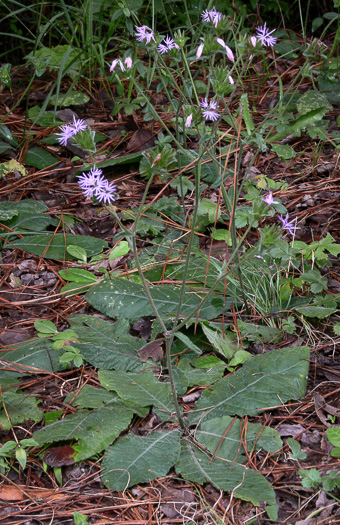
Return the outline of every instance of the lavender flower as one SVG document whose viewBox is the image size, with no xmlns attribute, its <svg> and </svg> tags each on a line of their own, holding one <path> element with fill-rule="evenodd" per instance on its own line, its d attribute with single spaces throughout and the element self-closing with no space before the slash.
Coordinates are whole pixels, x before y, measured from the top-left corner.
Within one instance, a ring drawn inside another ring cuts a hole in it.
<svg viewBox="0 0 340 525">
<path fill-rule="evenodd" d="M 73 116 L 73 122 L 71 126 L 73 127 L 74 131 L 74 135 L 78 133 L 80 131 L 84 131 L 87 127 L 87 125 L 85 121 L 81 119 L 78 119 L 78 121 L 74 115 Z"/>
<path fill-rule="evenodd" d="M 269 31 L 266 26 L 266 22 L 263 27 L 259 26 L 256 30 L 257 30 L 256 36 L 258 40 L 259 39 L 263 46 L 269 46 L 271 47 L 276 44 L 277 41 L 278 40 L 270 35 L 276 30 Z"/>
<path fill-rule="evenodd" d="M 124 62 L 125 64 L 127 69 L 131 69 L 132 65 L 132 58 L 130 57 L 126 57 L 128 58 L 125 58 Z"/>
<path fill-rule="evenodd" d="M 250 40 L 251 40 L 251 43 L 253 47 L 256 47 L 257 42 L 257 38 L 254 36 L 252 36 Z"/>
<path fill-rule="evenodd" d="M 235 83 L 233 78 L 230 74 L 228 77 L 229 84 L 234 85 Z"/>
<path fill-rule="evenodd" d="M 132 61 L 131 57 L 127 57 L 124 61 L 124 65 L 123 63 L 120 59 L 114 59 L 110 67 L 110 72 L 113 72 L 115 69 L 118 64 L 122 72 L 123 72 L 127 69 L 131 69 L 132 65 Z"/>
<path fill-rule="evenodd" d="M 234 62 L 234 56 L 233 52 L 225 43 L 223 39 L 219 38 L 216 39 L 216 40 L 219 44 L 220 45 L 224 48 L 225 48 L 227 52 L 227 56 L 230 61 Z"/>
<path fill-rule="evenodd" d="M 61 130 L 61 133 L 56 133 L 57 139 L 61 146 L 67 146 L 67 142 L 74 134 L 74 128 L 70 125 L 65 125 L 58 128 Z"/>
<path fill-rule="evenodd" d="M 84 120 L 80 119 L 76 119 L 75 115 L 74 117 L 73 115 L 73 123 L 71 124 L 67 124 L 60 127 L 61 133 L 56 133 L 57 139 L 61 146 L 67 146 L 67 144 L 68 140 L 78 133 L 80 131 L 84 131 L 87 127 L 87 125 Z"/>
<path fill-rule="evenodd" d="M 139 27 L 135 26 L 137 30 L 137 34 L 136 32 L 135 35 L 137 39 L 137 41 L 142 42 L 146 39 L 146 44 L 149 44 L 151 40 L 155 40 L 154 35 L 154 31 L 153 33 L 152 29 L 145 25 Z"/>
<path fill-rule="evenodd" d="M 218 109 L 217 102 L 215 101 L 209 101 L 209 103 L 206 97 L 200 104 L 202 108 L 204 110 L 202 113 L 205 120 L 209 120 L 214 121 L 218 120 L 219 116 L 218 112 L 216 110 Z"/>
<path fill-rule="evenodd" d="M 294 219 L 294 220 L 289 222 L 289 215 L 288 212 L 285 218 L 284 218 L 281 216 L 278 217 L 282 224 L 282 228 L 285 229 L 293 236 L 295 235 L 296 225 L 296 220 L 298 219 Z"/>
<path fill-rule="evenodd" d="M 221 19 L 222 17 L 222 13 L 218 12 L 214 6 L 211 10 L 204 10 L 201 16 L 204 22 L 213 22 L 214 26 L 217 27 L 218 23 Z"/>
<path fill-rule="evenodd" d="M 196 52 L 196 59 L 198 60 L 201 56 L 203 52 L 204 47 L 204 43 L 203 43 L 199 45 Z"/>
<path fill-rule="evenodd" d="M 123 71 L 124 73 L 125 69 L 124 65 L 120 59 L 114 59 L 110 67 L 110 72 L 113 72 L 115 69 L 117 65 L 119 65 L 121 70 L 122 71 Z"/>
<path fill-rule="evenodd" d="M 116 193 L 116 186 L 110 185 L 108 181 L 102 176 L 102 170 L 94 168 L 92 168 L 89 173 L 82 173 L 82 176 L 79 178 L 78 183 L 80 187 L 83 191 L 85 197 L 91 198 L 95 196 L 99 202 L 104 202 L 104 204 L 109 204 L 115 200 L 115 196 L 112 194 Z"/>
<path fill-rule="evenodd" d="M 162 54 L 164 54 L 173 49 L 175 49 L 173 48 L 179 49 L 179 47 L 171 37 L 168 36 L 163 40 L 164 44 L 160 44 L 157 49 Z"/>
<path fill-rule="evenodd" d="M 187 127 L 191 127 L 192 120 L 193 116 L 191 113 L 186 119 L 185 126 Z"/>
<path fill-rule="evenodd" d="M 262 201 L 266 203 L 269 207 L 270 206 L 273 204 L 279 204 L 279 202 L 274 200 L 272 193 L 269 193 L 266 197 L 262 198 Z"/>
</svg>

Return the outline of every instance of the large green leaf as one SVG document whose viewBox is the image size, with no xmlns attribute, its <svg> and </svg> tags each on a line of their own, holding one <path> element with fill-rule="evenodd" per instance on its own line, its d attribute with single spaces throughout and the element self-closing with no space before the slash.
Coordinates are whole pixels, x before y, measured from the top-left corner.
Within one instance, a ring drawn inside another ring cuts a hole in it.
<svg viewBox="0 0 340 525">
<path fill-rule="evenodd" d="M 304 114 L 299 117 L 289 124 L 288 128 L 288 132 L 295 134 L 296 136 L 300 136 L 300 132 L 304 129 L 309 126 L 314 126 L 317 121 L 321 120 L 324 115 L 325 111 L 323 107 L 311 110 Z"/>
<path fill-rule="evenodd" d="M 210 385 L 214 383 L 222 377 L 226 366 L 223 362 L 221 366 L 215 366 L 207 369 L 199 368 L 193 368 L 188 359 L 181 358 L 177 367 L 175 367 L 173 371 L 176 388 L 178 395 L 183 395 L 186 391 L 188 387 L 198 385 Z"/>
<path fill-rule="evenodd" d="M 127 320 L 121 319 L 115 323 L 103 320 L 97 317 L 81 315 L 71 317 L 70 321 L 79 338 L 77 345 L 82 354 L 89 363 L 98 368 L 123 370 L 124 371 L 136 371 L 145 368 L 145 364 L 140 359 L 137 351 L 145 345 L 145 340 L 131 336 L 129 332 L 130 326 Z"/>
<path fill-rule="evenodd" d="M 138 483 L 148 482 L 154 479 L 166 476 L 169 470 L 174 464 L 178 458 L 180 451 L 180 433 L 177 431 L 164 431 L 162 432 L 154 432 L 147 436 L 141 437 L 130 435 L 123 438 L 107 449 L 102 464 L 103 471 L 102 476 L 103 482 L 110 490 L 121 491 Z"/>
<path fill-rule="evenodd" d="M 29 420 L 37 422 L 42 421 L 43 413 L 38 406 L 38 401 L 35 397 L 26 395 L 12 391 L 5 391 L 0 396 L 0 406 L 5 406 L 7 410 L 0 410 L 0 430 L 9 430 L 11 426 L 19 424 Z"/>
<path fill-rule="evenodd" d="M 308 347 L 281 349 L 257 356 L 246 362 L 240 370 L 220 380 L 211 388 L 206 389 L 201 398 L 196 405 L 196 410 L 191 412 L 190 417 L 192 422 L 201 421 L 205 418 L 210 419 L 227 415 L 257 415 L 263 410 L 268 407 L 280 405 L 289 400 L 298 399 L 304 395 L 305 391 L 308 372 L 310 352 Z"/>
<path fill-rule="evenodd" d="M 129 319 L 138 319 L 145 316 L 155 316 L 154 312 L 141 284 L 124 279 L 118 278 L 109 279 L 105 278 L 102 282 L 90 289 L 85 296 L 86 300 L 95 308 L 108 316 L 117 318 L 122 317 Z M 174 317 L 178 307 L 178 301 L 180 288 L 169 285 L 164 285 L 160 286 L 150 286 L 149 289 L 155 305 L 159 314 L 164 319 L 170 319 Z M 215 318 L 223 312 L 223 299 L 216 297 L 207 301 L 200 311 L 199 319 L 211 319 Z M 180 318 L 187 318 L 201 302 L 201 298 L 188 288 L 186 288 Z"/>
<path fill-rule="evenodd" d="M 48 207 L 41 201 L 37 201 L 29 199 L 25 199 L 17 202 L 5 201 L 0 203 L 0 212 L 5 211 L 9 212 L 14 210 L 16 211 L 16 215 L 21 212 L 34 213 L 38 214 L 42 214 L 48 210 Z"/>
<path fill-rule="evenodd" d="M 338 106 L 340 105 L 340 79 L 335 77 L 334 80 L 331 81 L 327 79 L 322 79 L 322 75 L 320 74 L 321 80 L 318 81 L 318 87 L 325 95 L 330 102 Z M 336 56 L 334 60 L 337 60 Z M 335 67 L 338 68 L 338 65 Z"/>
<path fill-rule="evenodd" d="M 34 439 L 41 445 L 54 442 L 73 440 L 77 440 L 75 461 L 80 461 L 100 452 L 115 440 L 123 430 L 127 428 L 133 416 L 133 411 L 127 408 L 123 410 L 121 407 L 105 406 L 92 411 L 82 410 L 75 414 L 70 415 L 61 420 L 51 424 L 33 434 Z"/>
<path fill-rule="evenodd" d="M 107 248 L 107 243 L 100 239 L 88 236 L 65 234 L 57 233 L 59 234 L 48 234 L 27 236 L 14 242 L 12 246 L 8 246 L 8 248 L 19 248 L 30 253 L 50 259 L 59 260 L 74 260 L 74 257 L 68 254 L 66 247 L 71 244 L 79 246 L 86 250 L 88 257 L 98 254 L 104 249 Z"/>
<path fill-rule="evenodd" d="M 33 147 L 28 150 L 24 159 L 24 163 L 30 165 L 28 166 L 33 166 L 40 170 L 51 166 L 56 164 L 60 162 L 57 157 L 46 150 L 40 147 Z"/>
<path fill-rule="evenodd" d="M 181 454 L 175 466 L 176 472 L 180 474 L 187 480 L 201 484 L 208 482 L 215 486 L 216 488 L 228 491 L 234 491 L 235 496 L 250 502 L 259 507 L 261 501 L 264 501 L 270 505 L 275 506 L 276 504 L 274 491 L 269 483 L 259 472 L 248 469 L 241 465 L 215 458 L 212 458 L 187 441 L 182 441 Z"/>
<path fill-rule="evenodd" d="M 104 388 L 117 392 L 122 399 L 137 404 L 142 407 L 153 406 L 156 413 L 163 420 L 168 419 L 175 410 L 172 395 L 170 383 L 163 383 L 159 382 L 150 369 L 136 374 L 117 371 L 110 371 L 100 370 L 98 373 L 98 378 Z"/>
<path fill-rule="evenodd" d="M 229 416 L 225 416 L 221 418 L 215 418 L 207 421 L 203 421 L 199 428 L 195 433 L 195 439 L 202 444 L 213 454 L 216 452 L 216 457 L 233 462 L 244 463 L 246 459 L 244 444 L 246 443 L 247 447 L 247 451 L 251 451 L 253 447 L 257 450 L 262 449 L 272 454 L 277 451 L 282 447 L 282 441 L 278 432 L 274 429 L 267 427 L 263 427 L 262 423 L 247 423 L 247 426 L 243 428 L 242 421 Z"/>
<path fill-rule="evenodd" d="M 65 403 L 70 404 L 78 408 L 97 408 L 110 405 L 115 408 L 119 407 L 124 410 L 126 408 L 133 410 L 133 412 L 143 417 L 149 409 L 140 407 L 135 404 L 124 401 L 115 394 L 103 388 L 96 388 L 89 385 L 86 385 L 80 388 L 79 392 L 71 392 L 65 399 Z"/>
<path fill-rule="evenodd" d="M 307 317 L 317 318 L 321 319 L 327 317 L 332 314 L 336 312 L 338 310 L 335 306 L 334 308 L 330 307 L 326 307 L 312 304 L 312 305 L 303 306 L 295 308 L 296 311 L 301 314 Z"/>
<path fill-rule="evenodd" d="M 309 111 L 318 109 L 323 108 L 324 110 L 323 117 L 330 109 L 331 111 L 332 107 L 328 100 L 326 96 L 318 91 L 314 90 L 309 90 L 302 95 L 297 103 L 297 109 L 300 115 L 306 115 Z"/>
<path fill-rule="evenodd" d="M 108 160 L 101 162 L 96 163 L 96 167 L 99 168 L 103 168 L 111 166 L 128 164 L 133 163 L 137 163 L 141 160 L 142 156 L 142 152 L 136 152 L 134 153 L 133 153 L 121 156 L 117 156 Z M 76 172 L 76 174 L 81 172 L 85 172 L 91 169 L 91 166 L 87 167 L 83 167 Z"/>
<path fill-rule="evenodd" d="M 33 213 L 20 211 L 20 213 L 5 224 L 13 231 L 7 235 L 20 234 L 26 235 L 29 230 L 35 233 L 46 231 L 48 226 L 52 226 L 56 227 L 58 225 L 58 221 L 52 218 L 47 214 L 42 214 L 39 212 Z"/>
<path fill-rule="evenodd" d="M 1 370 L 1 376 L 18 376 L 22 374 L 38 373 L 41 371 L 52 372 L 56 372 L 58 368 L 58 353 L 52 350 L 52 344 L 50 340 L 46 339 L 37 339 L 18 344 L 12 347 L 9 347 L 7 351 L 1 353 L 2 367 L 7 362 L 11 365 L 7 368 L 16 369 L 13 372 L 9 371 Z"/>
</svg>

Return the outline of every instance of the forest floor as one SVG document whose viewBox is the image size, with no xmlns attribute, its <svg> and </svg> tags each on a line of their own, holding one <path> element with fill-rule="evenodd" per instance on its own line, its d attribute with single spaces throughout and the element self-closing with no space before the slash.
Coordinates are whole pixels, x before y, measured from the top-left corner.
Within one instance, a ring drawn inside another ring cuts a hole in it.
<svg viewBox="0 0 340 525">
<path fill-rule="evenodd" d="M 0 487 L 0 524 L 25 525 L 73 523 L 73 512 L 79 512 L 96 524 L 114 523 L 127 525 L 232 523 L 239 524 L 255 523 L 259 525 L 268 521 L 253 505 L 216 490 L 212 485 L 194 486 L 173 474 L 119 493 L 107 490 L 100 479 L 100 457 L 62 467 L 62 487 L 58 482 L 52 469 L 43 470 L 41 458 L 31 454 L 26 469 L 12 468 L 3 475 Z M 299 463 L 288 459 L 288 448 L 283 449 L 278 456 L 254 455 L 248 458 L 250 466 L 263 474 L 275 489 L 279 506 L 279 524 L 315 525 L 340 523 L 340 502 L 323 491 L 303 487 L 298 472 L 299 468 L 319 470 L 323 475 L 339 467 L 338 460 L 330 456 L 330 447 L 325 434 L 328 427 L 339 422 L 340 380 L 339 338 L 331 331 L 332 318 L 310 325 L 310 334 L 287 334 L 281 345 L 292 347 L 307 344 L 311 347 L 311 360 L 306 396 L 301 400 L 287 403 L 252 419 L 277 429 L 282 438 L 292 437 L 299 441 L 306 458 Z M 39 144 L 56 129 L 31 124 L 27 119 L 27 110 L 32 105 L 43 102 L 50 89 L 50 78 L 33 81 L 28 106 L 26 98 L 16 105 L 25 88 L 28 72 L 21 68 L 12 78 L 12 92 L 5 90 L 0 95 L 0 118 L 20 144 L 26 144 L 19 150 L 2 152 L 2 162 L 15 158 L 28 170 L 24 176 L 16 169 L 0 179 L 0 201 L 17 202 L 26 199 L 44 202 L 52 219 L 70 215 L 74 218 L 71 231 L 78 235 L 88 235 L 105 240 L 111 245 L 118 227 L 111 215 L 104 209 L 93 206 L 83 196 L 74 176 L 83 160 L 71 161 L 76 151 L 55 144 L 42 147 L 57 157 L 57 164 L 42 170 L 25 164 L 27 148 Z M 289 187 L 277 193 L 292 217 L 297 218 L 298 229 L 295 238 L 308 243 L 325 237 L 328 232 L 340 244 L 339 177 L 339 152 L 330 144 L 324 143 L 320 149 L 310 137 L 287 138 L 299 154 L 291 160 L 283 161 L 269 151 L 260 153 L 252 169 L 253 175 L 263 174 L 273 180 L 287 182 Z M 53 260 L 4 246 L 2 253 L 0 343 L 3 351 L 10 345 L 18 345 L 37 335 L 33 323 L 38 319 L 48 319 L 61 328 L 68 327 L 68 318 L 74 314 L 95 314 L 82 295 L 67 296 L 59 291 L 66 284 L 58 272 L 75 265 L 74 261 Z M 113 104 L 104 91 L 97 90 L 94 81 L 89 103 L 58 112 L 59 119 L 67 119 L 70 111 L 92 123 L 92 129 L 104 136 L 98 152 L 120 157 L 143 150 L 153 145 L 159 129 L 157 124 L 146 122 L 138 111 L 127 117 L 121 112 L 112 118 Z M 86 365 L 56 373 L 38 374 L 29 369 L 20 380 L 20 391 L 40 397 L 43 411 L 72 410 L 64 401 L 66 396 L 84 384 L 99 386 L 96 368 Z M 111 166 L 107 176 L 117 186 L 120 198 L 117 204 L 118 211 L 137 207 L 142 197 L 146 182 L 140 177 L 137 164 Z M 331 257 L 332 265 L 326 264 L 321 270 L 328 280 L 328 294 L 340 294 L 339 261 Z M 212 244 L 212 254 L 218 257 L 226 251 L 226 243 L 212 240 L 208 233 L 200 234 L 200 248 L 208 252 Z M 148 196 L 148 201 L 176 194 L 175 190 L 156 179 Z M 30 437 L 42 424 L 27 421 L 14 427 L 17 440 Z M 98 266 L 124 271 L 127 258 L 111 261 L 107 257 L 99 264 L 81 266 L 96 273 Z M 277 92 L 268 83 L 266 92 L 259 95 L 261 111 L 265 112 Z M 259 355 L 278 346 L 252 343 L 249 351 Z M 252 150 L 247 148 L 242 165 L 243 174 L 252 158 Z M 216 190 L 206 187 L 203 197 L 216 200 Z M 292 78 L 300 64 L 292 62 L 286 78 Z M 3 442 L 14 438 L 11 431 L 0 431 Z M 328 116 L 332 127 L 336 124 L 336 110 Z M 1 363 L 4 370 L 15 370 L 16 364 Z M 57 232 L 65 231 L 63 221 L 58 219 Z M 192 205 L 192 197 L 185 197 L 188 210 Z M 307 79 L 300 92 L 311 88 Z M 152 419 L 138 424 L 152 427 Z M 138 247 L 142 250 L 148 239 L 144 238 Z M 159 102 L 154 91 L 155 106 Z"/>
</svg>

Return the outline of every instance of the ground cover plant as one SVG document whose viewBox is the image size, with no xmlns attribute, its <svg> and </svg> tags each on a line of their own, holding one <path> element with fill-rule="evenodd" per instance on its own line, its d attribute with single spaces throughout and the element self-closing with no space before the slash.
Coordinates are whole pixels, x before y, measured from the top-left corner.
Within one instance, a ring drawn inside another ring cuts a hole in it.
<svg viewBox="0 0 340 525">
<path fill-rule="evenodd" d="M 338 196 L 340 78 L 338 59 L 338 1 L 312 20 L 299 4 L 300 26 L 288 30 L 289 6 L 283 3 L 278 25 L 254 15 L 250 5 L 184 1 L 184 10 L 160 2 L 87 2 L 82 6 L 36 3 L 25 12 L 24 4 L 7 5 L 6 18 L 18 43 L 18 55 L 9 51 L 2 56 L 12 59 L 1 66 L 0 227 L 2 258 L 2 298 L 0 448 L 1 501 L 0 522 L 85 523 L 314 523 L 339 518 L 339 359 Z M 33 21 L 37 30 L 33 35 L 27 23 Z"/>
</svg>

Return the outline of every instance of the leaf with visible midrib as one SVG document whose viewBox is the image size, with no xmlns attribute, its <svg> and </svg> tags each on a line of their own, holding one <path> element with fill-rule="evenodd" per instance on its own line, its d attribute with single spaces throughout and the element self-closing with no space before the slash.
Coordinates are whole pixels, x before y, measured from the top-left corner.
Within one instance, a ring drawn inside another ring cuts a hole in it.
<svg viewBox="0 0 340 525">
<path fill-rule="evenodd" d="M 274 506 L 276 505 L 275 494 L 273 489 L 268 481 L 258 472 L 247 468 L 239 464 L 225 461 L 216 458 L 212 458 L 187 441 L 182 440 L 182 443 L 180 456 L 175 466 L 176 472 L 182 475 L 184 479 L 201 484 L 208 482 L 217 488 L 229 491 L 234 491 L 235 496 L 250 502 L 259 507 L 260 500 Z"/>
<path fill-rule="evenodd" d="M 121 278 L 114 278 L 111 280 L 106 278 L 100 283 L 92 287 L 87 293 L 85 298 L 93 307 L 109 316 L 114 318 L 123 317 L 127 319 L 139 319 L 146 316 L 155 316 L 155 314 L 141 284 Z M 169 319 L 174 318 L 178 307 L 178 301 L 180 288 L 169 285 L 163 285 L 159 286 L 150 286 L 149 289 L 155 305 L 160 316 L 164 319 Z M 200 310 L 199 315 L 199 319 L 214 319 L 223 312 L 223 300 L 219 297 L 213 297 L 204 304 Z M 188 288 L 186 288 L 183 303 L 181 307 L 180 316 L 184 318 L 188 317 L 201 302 L 200 297 Z"/>
<path fill-rule="evenodd" d="M 82 315 L 75 315 L 70 320 L 72 327 L 78 335 L 79 341 L 77 345 L 82 354 L 89 363 L 98 368 L 110 369 L 114 369 L 134 372 L 143 369 L 145 366 L 139 357 L 138 350 L 144 346 L 145 340 L 134 337 L 129 333 L 130 329 L 129 321 L 121 319 L 114 323 L 109 321 L 105 321 L 97 317 Z"/>
<path fill-rule="evenodd" d="M 100 239 L 94 237 L 59 233 L 61 234 L 52 234 L 30 235 L 12 242 L 12 244 L 5 247 L 13 249 L 19 248 L 35 255 L 42 256 L 46 258 L 57 260 L 74 260 L 75 258 L 68 254 L 67 255 L 66 247 L 71 244 L 79 246 L 86 250 L 88 256 L 90 257 L 99 253 L 105 248 L 107 248 L 107 243 Z"/>
<path fill-rule="evenodd" d="M 298 399 L 304 395 L 306 386 L 309 365 L 308 361 L 310 356 L 309 347 L 301 347 L 290 349 L 285 348 L 273 351 L 253 358 L 245 363 L 242 368 L 231 375 L 220 380 L 212 387 L 208 387 L 196 405 L 196 410 L 191 412 L 189 417 L 192 422 L 200 421 L 204 418 L 211 419 L 219 416 L 230 415 L 257 415 L 266 408 L 279 405 L 289 400 Z"/>
<path fill-rule="evenodd" d="M 91 411 L 85 410 L 81 410 L 74 414 L 67 416 L 64 419 L 51 424 L 33 434 L 35 440 L 41 445 L 48 443 L 71 440 L 78 440 L 77 449 L 77 454 L 75 460 L 80 461 L 100 452 L 115 440 L 123 430 L 127 428 L 133 416 L 133 411 L 128 408 L 109 406 L 105 406 Z"/>
<path fill-rule="evenodd" d="M 104 388 L 117 392 L 121 398 L 127 401 L 135 403 L 141 406 L 153 406 L 156 411 L 158 416 L 163 420 L 169 418 L 175 410 L 170 383 L 161 383 L 154 376 L 151 370 L 147 370 L 136 374 L 117 371 L 100 370 L 98 373 L 98 378 Z"/>
<path fill-rule="evenodd" d="M 180 433 L 177 431 L 170 431 L 156 432 L 156 431 L 144 437 L 138 437 L 133 435 L 129 435 L 123 438 L 107 449 L 102 464 L 103 471 L 102 476 L 103 483 L 112 490 L 121 491 L 138 483 L 142 483 L 166 476 L 169 470 L 174 464 L 178 458 L 180 450 Z"/>
</svg>

